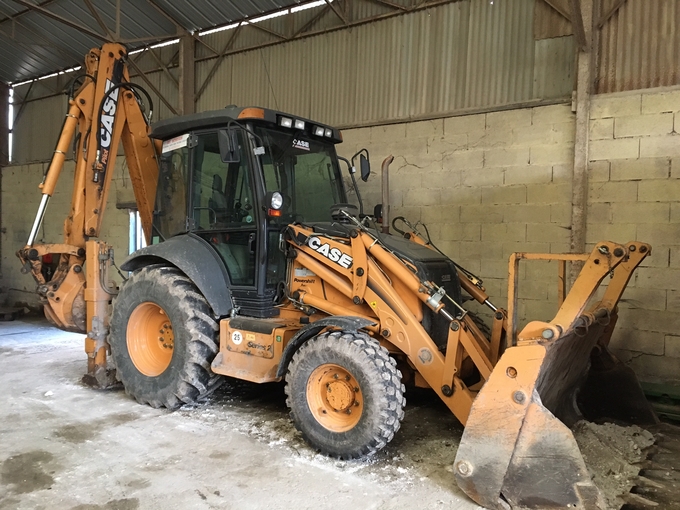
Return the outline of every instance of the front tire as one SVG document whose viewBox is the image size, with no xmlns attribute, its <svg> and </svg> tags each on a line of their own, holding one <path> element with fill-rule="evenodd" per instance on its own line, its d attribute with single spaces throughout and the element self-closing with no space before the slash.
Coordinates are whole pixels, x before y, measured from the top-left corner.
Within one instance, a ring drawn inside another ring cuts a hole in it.
<svg viewBox="0 0 680 510">
<path fill-rule="evenodd" d="M 123 286 L 113 305 L 109 341 L 118 377 L 124 385 L 126 392 L 138 401 L 156 408 L 163 406 L 171 410 L 204 398 L 217 388 L 222 381 L 221 377 L 212 372 L 210 365 L 218 350 L 216 339 L 218 328 L 207 302 L 192 282 L 177 269 L 163 266 L 148 266 L 135 272 Z"/>
<path fill-rule="evenodd" d="M 310 445 L 326 455 L 343 459 L 350 459 L 371 455 L 385 446 L 400 428 L 400 423 L 404 416 L 405 388 L 401 381 L 401 373 L 396 367 L 396 362 L 376 340 L 361 332 L 332 331 L 320 334 L 303 345 L 295 354 L 290 364 L 286 378 L 287 403 L 296 427 Z"/>
</svg>

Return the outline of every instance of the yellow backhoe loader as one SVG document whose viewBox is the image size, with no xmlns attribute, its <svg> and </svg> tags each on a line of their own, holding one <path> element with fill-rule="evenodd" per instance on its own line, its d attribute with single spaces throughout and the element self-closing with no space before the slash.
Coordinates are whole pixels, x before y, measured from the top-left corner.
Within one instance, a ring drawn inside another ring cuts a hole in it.
<svg viewBox="0 0 680 510">
<path fill-rule="evenodd" d="M 87 383 L 104 388 L 121 381 L 126 391 L 140 402 L 173 409 L 211 394 L 225 375 L 259 383 L 284 380 L 292 419 L 310 445 L 327 455 L 347 459 L 370 455 L 385 446 L 398 431 L 405 411 L 405 382 L 432 389 L 466 428 L 453 466 L 457 483 L 473 500 L 488 508 L 603 508 L 602 498 L 590 477 L 569 426 L 581 416 L 596 420 L 603 410 L 609 417 L 644 423 L 656 421 L 633 374 L 606 349 L 617 315 L 617 304 L 633 272 L 651 250 L 647 243 L 598 242 L 591 254 L 514 254 L 510 261 L 508 311 L 491 304 L 480 279 L 454 263 L 414 228 L 389 235 L 385 207 L 382 230 L 358 207 L 348 204 L 340 164 L 346 163 L 356 192 L 355 170 L 366 180 L 371 169 L 365 150 L 348 161 L 336 155 L 335 145 L 342 141 L 340 131 L 321 123 L 260 107 L 222 109 L 160 121 L 151 129 L 144 104 L 151 101 L 143 88 L 129 81 L 125 47 L 110 43 L 87 54 L 83 75 L 70 97 L 68 114 L 42 189 L 42 200 L 26 246 L 18 252 L 24 271 L 34 276 L 48 318 L 58 327 L 86 333 Z M 114 257 L 111 246 L 98 239 L 120 140 L 123 148 L 148 246 L 132 254 L 120 267 L 131 274 L 119 289 L 108 280 Z M 556 260 L 561 284 L 559 312 L 551 322 L 533 321 L 516 333 L 517 267 L 521 260 Z M 36 235 L 73 139 L 76 165 L 71 212 L 65 222 L 63 244 L 37 245 Z M 465 307 L 465 295 L 492 309 L 494 320 L 490 329 Z M 583 269 L 567 294 L 564 283 L 566 262 L 583 262 Z M 609 281 L 601 299 L 593 298 L 605 277 Z"/>
</svg>

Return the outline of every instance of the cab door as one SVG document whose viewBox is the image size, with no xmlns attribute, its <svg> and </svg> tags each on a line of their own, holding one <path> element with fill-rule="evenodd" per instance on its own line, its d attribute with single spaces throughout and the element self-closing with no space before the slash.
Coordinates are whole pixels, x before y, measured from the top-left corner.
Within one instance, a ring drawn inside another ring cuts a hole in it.
<svg viewBox="0 0 680 510">
<path fill-rule="evenodd" d="M 256 290 L 257 217 L 249 160 L 244 149 L 244 140 L 241 132 L 236 133 L 240 157 L 238 162 L 224 163 L 221 157 L 217 131 L 196 134 L 193 152 L 193 165 L 189 219 L 191 226 L 190 230 L 210 243 L 223 261 L 229 274 L 235 301 L 239 293 L 248 295 Z"/>
</svg>

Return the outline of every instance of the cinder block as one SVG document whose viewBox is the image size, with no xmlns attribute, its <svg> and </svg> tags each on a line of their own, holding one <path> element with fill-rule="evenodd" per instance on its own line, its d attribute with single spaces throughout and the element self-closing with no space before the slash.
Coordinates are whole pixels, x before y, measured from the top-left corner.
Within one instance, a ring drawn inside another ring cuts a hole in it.
<svg viewBox="0 0 680 510">
<path fill-rule="evenodd" d="M 454 224 L 448 223 L 441 226 L 441 236 L 442 240 L 459 241 L 481 241 L 481 223 L 462 223 Z"/>
<path fill-rule="evenodd" d="M 595 223 L 591 224 L 588 224 L 586 232 L 586 243 L 596 243 L 602 241 L 610 241 L 620 243 L 624 243 L 629 241 L 635 239 L 637 226 L 633 224 L 612 224 Z"/>
<path fill-rule="evenodd" d="M 589 161 L 621 159 L 630 158 L 637 158 L 640 153 L 640 139 L 636 138 L 627 138 L 625 139 L 601 140 L 595 140 L 590 142 L 589 153 Z"/>
<path fill-rule="evenodd" d="M 626 159 L 616 159 L 611 161 L 611 168 L 610 177 L 611 181 L 628 180 L 657 179 L 664 179 L 669 177 L 671 160 L 663 156 L 658 158 Z"/>
<path fill-rule="evenodd" d="M 645 382 L 680 385 L 680 359 L 666 356 L 660 356 L 641 354 L 632 357 L 628 364 L 635 372 L 641 382 Z"/>
<path fill-rule="evenodd" d="M 642 113 L 645 114 L 649 113 L 676 112 L 680 111 L 680 90 L 679 90 L 660 93 L 646 93 L 642 94 Z"/>
<path fill-rule="evenodd" d="M 638 330 L 625 328 L 617 328 L 612 336 L 611 345 L 613 349 L 624 349 L 632 351 L 655 355 L 664 355 L 664 333 Z"/>
<path fill-rule="evenodd" d="M 514 186 L 502 186 L 486 187 L 482 188 L 482 204 L 512 204 L 527 203 L 527 193 L 526 186 L 520 185 Z"/>
<path fill-rule="evenodd" d="M 669 179 L 667 180 L 660 180 L 642 181 L 638 183 L 638 200 L 651 202 L 678 201 L 678 197 L 680 197 L 680 180 L 676 179 Z"/>
<path fill-rule="evenodd" d="M 486 114 L 480 114 L 476 115 L 471 115 L 451 117 L 444 119 L 444 135 L 447 136 L 457 134 L 466 134 L 475 131 L 484 132 L 486 127 Z"/>
<path fill-rule="evenodd" d="M 442 136 L 444 133 L 443 129 L 444 123 L 443 119 L 433 119 L 435 120 L 430 120 L 406 123 L 406 138 L 427 138 L 435 136 Z"/>
<path fill-rule="evenodd" d="M 468 144 L 470 148 L 479 148 L 486 149 L 507 147 L 513 145 L 514 136 L 512 131 L 513 130 L 495 127 L 497 128 L 488 128 L 481 134 L 478 132 L 472 132 L 468 134 Z"/>
<path fill-rule="evenodd" d="M 664 354 L 669 357 L 676 358 L 680 358 L 680 336 L 672 335 L 665 335 L 665 349 Z"/>
<path fill-rule="evenodd" d="M 557 242 L 561 243 L 568 242 L 570 238 L 570 229 L 553 223 L 531 223 L 526 225 L 526 238 L 528 242 Z"/>
<path fill-rule="evenodd" d="M 444 170 L 451 168 L 467 169 L 474 168 L 482 168 L 484 163 L 484 151 L 480 150 L 469 150 L 467 151 L 454 152 L 449 154 L 444 154 L 442 162 Z"/>
<path fill-rule="evenodd" d="M 553 176 L 553 166 L 525 165 L 521 166 L 512 166 L 505 168 L 504 177 L 504 184 L 508 185 L 521 184 L 535 184 L 552 182 Z"/>
<path fill-rule="evenodd" d="M 670 247 L 669 253 L 670 259 L 670 267 L 675 268 L 680 268 L 680 246 L 673 246 L 675 247 Z"/>
<path fill-rule="evenodd" d="M 503 220 L 505 205 L 466 205 L 461 206 L 460 221 L 464 223 L 501 223 Z"/>
<path fill-rule="evenodd" d="M 665 268 L 639 267 L 636 272 L 636 286 L 641 288 L 654 289 L 676 290 L 680 279 L 680 269 L 674 268 Z"/>
<path fill-rule="evenodd" d="M 414 167 L 403 167 L 398 171 L 390 173 L 390 190 L 397 189 L 404 190 L 412 188 L 419 188 L 423 187 L 424 181 L 423 183 L 424 174 L 418 169 Z M 431 183 L 432 181 L 426 178 L 425 180 Z"/>
<path fill-rule="evenodd" d="M 550 205 L 550 213 L 549 217 L 551 223 L 555 223 L 561 226 L 569 226 L 571 223 L 571 219 L 572 209 L 571 204 L 567 203 L 563 203 L 559 204 L 554 204 Z"/>
<path fill-rule="evenodd" d="M 470 204 L 481 204 L 481 188 L 477 187 L 461 187 L 457 188 L 441 188 L 441 196 L 442 204 L 446 205 L 447 204 L 461 205 Z"/>
<path fill-rule="evenodd" d="M 676 202 L 674 203 L 670 203 L 670 222 L 673 223 L 680 223 L 680 202 Z"/>
<path fill-rule="evenodd" d="M 550 253 L 550 243 L 541 243 L 522 241 L 509 241 L 503 243 L 503 259 L 507 262 L 511 254 L 516 253 L 528 252 L 533 253 Z"/>
<path fill-rule="evenodd" d="M 527 185 L 527 203 L 542 203 L 547 204 L 568 202 L 571 203 L 571 183 L 552 183 L 550 184 L 545 184 Z"/>
<path fill-rule="evenodd" d="M 551 182 L 571 182 L 573 175 L 573 164 L 568 163 L 566 164 L 557 164 L 552 166 L 552 175 Z"/>
<path fill-rule="evenodd" d="M 460 248 L 460 256 L 467 259 L 471 258 L 484 259 L 498 260 L 503 258 L 502 251 L 502 247 L 501 243 L 493 242 L 479 242 L 477 243 L 461 243 Z M 482 277 L 486 280 L 487 274 Z"/>
<path fill-rule="evenodd" d="M 667 310 L 671 311 L 675 311 L 680 310 L 680 290 L 667 290 Z"/>
<path fill-rule="evenodd" d="M 597 119 L 590 120 L 590 141 L 596 140 L 611 139 L 614 137 L 614 118 Z"/>
<path fill-rule="evenodd" d="M 611 181 L 607 182 L 593 182 L 589 183 L 588 202 L 636 202 L 638 194 L 638 182 L 634 181 L 620 181 L 616 182 Z"/>
<path fill-rule="evenodd" d="M 616 202 L 611 204 L 613 216 L 611 220 L 615 223 L 642 223 L 646 224 L 655 223 L 668 223 L 670 216 L 670 204 L 666 203 L 638 202 Z"/>
<path fill-rule="evenodd" d="M 428 139 L 427 146 L 427 153 L 432 156 L 437 157 L 440 161 L 443 154 L 454 152 L 468 150 L 468 135 L 464 134 L 452 134 L 441 137 L 435 137 Z"/>
<path fill-rule="evenodd" d="M 484 277 L 501 279 L 502 278 L 507 278 L 508 270 L 507 264 L 503 262 L 498 260 L 488 259 L 481 259 L 481 273 Z"/>
<path fill-rule="evenodd" d="M 673 113 L 660 113 L 662 114 L 641 115 L 618 117 L 615 118 L 614 131 L 615 138 L 643 136 L 662 136 L 673 132 Z"/>
<path fill-rule="evenodd" d="M 436 205 L 421 207 L 419 220 L 425 223 L 429 227 L 435 223 L 460 222 L 460 206 L 452 204 L 448 205 Z M 410 221 L 412 220 L 408 215 L 400 214 Z M 398 214 L 391 215 L 395 218 Z M 432 231 L 430 235 L 434 235 Z"/>
<path fill-rule="evenodd" d="M 639 267 L 668 268 L 670 259 L 670 247 L 662 244 L 664 241 L 654 242 L 652 238 L 646 235 L 641 229 L 645 225 L 638 225 L 638 235 L 636 240 L 643 242 L 650 242 L 653 247 L 651 256 L 646 257 Z"/>
<path fill-rule="evenodd" d="M 364 143 L 370 139 L 370 134 L 371 128 L 367 127 L 365 128 L 358 128 L 342 130 L 343 143 L 338 147 L 340 148 L 349 145 L 355 145 L 359 144 Z"/>
<path fill-rule="evenodd" d="M 502 221 L 505 223 L 543 223 L 549 221 L 551 206 L 546 204 L 522 204 L 520 205 L 506 205 L 502 206 Z"/>
<path fill-rule="evenodd" d="M 667 291 L 664 289 L 650 289 L 634 287 L 627 287 L 620 302 L 620 308 L 633 308 L 640 309 L 657 310 L 661 311 L 666 310 L 667 296 Z"/>
<path fill-rule="evenodd" d="M 393 124 L 378 126 L 374 126 L 370 128 L 370 140 L 371 144 L 382 143 L 390 143 L 401 140 L 406 139 L 406 129 L 407 123 L 399 123 L 397 124 Z"/>
<path fill-rule="evenodd" d="M 486 129 L 505 129 L 510 130 L 515 129 L 521 126 L 530 126 L 532 121 L 532 109 L 516 109 L 512 110 L 508 110 L 486 113 Z"/>
<path fill-rule="evenodd" d="M 671 172 L 670 176 L 675 179 L 680 179 L 680 157 L 675 157 L 677 158 L 672 158 L 671 163 Z"/>
<path fill-rule="evenodd" d="M 479 168 L 464 170 L 462 172 L 462 186 L 472 186 L 476 187 L 485 186 L 501 186 L 504 181 L 504 168 L 488 168 Z"/>
<path fill-rule="evenodd" d="M 561 104 L 559 105 L 553 105 L 537 107 L 532 108 L 532 124 L 537 125 L 549 125 L 553 124 L 574 122 L 575 118 L 575 114 L 571 110 L 571 104 Z"/>
<path fill-rule="evenodd" d="M 552 144 L 550 145 L 536 145 L 531 147 L 530 154 L 530 163 L 533 165 L 542 165 L 565 164 L 572 162 L 574 157 L 574 149 L 573 145 Z"/>
<path fill-rule="evenodd" d="M 550 125 L 540 124 L 539 125 L 525 126 L 512 129 L 512 145 L 525 146 L 549 144 L 562 142 L 562 139 L 555 140 L 555 132 Z M 563 143 L 567 143 L 566 138 Z"/>
<path fill-rule="evenodd" d="M 677 334 L 677 311 L 663 311 L 639 309 L 630 309 L 625 312 L 620 314 L 618 324 L 623 328 L 629 328 L 640 331 L 651 331 L 672 334 Z"/>
<path fill-rule="evenodd" d="M 514 224 L 498 223 L 496 224 L 482 224 L 481 229 L 481 240 L 488 242 L 497 242 L 499 243 L 507 241 L 522 241 L 526 240 L 526 224 Z M 507 271 L 507 264 L 506 266 L 506 273 Z"/>
<path fill-rule="evenodd" d="M 642 101 L 641 94 L 613 97 L 606 95 L 596 95 L 591 98 L 591 102 L 590 119 L 596 119 L 633 115 L 637 115 L 641 113 L 641 105 Z"/>
<path fill-rule="evenodd" d="M 529 147 L 524 148 L 502 148 L 486 150 L 484 152 L 484 167 L 495 167 L 514 166 L 525 165 L 529 163 Z"/>
<path fill-rule="evenodd" d="M 424 206 L 439 205 L 441 202 L 441 194 L 439 188 L 414 188 L 405 191 L 403 201 L 405 206 L 410 206 L 417 205 Z"/>
<path fill-rule="evenodd" d="M 677 224 L 669 223 L 660 223 L 656 224 L 638 224 L 637 234 L 638 240 L 648 242 L 653 245 L 680 245 L 680 230 Z"/>
<path fill-rule="evenodd" d="M 587 207 L 587 220 L 588 224 L 603 223 L 612 223 L 612 204 L 604 202 L 600 203 L 594 202 L 596 203 L 589 203 Z"/>
<path fill-rule="evenodd" d="M 552 139 L 554 143 L 563 144 L 573 146 L 575 139 L 575 131 L 576 129 L 575 122 L 572 121 L 568 123 L 554 124 L 551 131 Z"/>
<path fill-rule="evenodd" d="M 671 135 L 640 138 L 640 158 L 657 157 L 680 156 L 680 135 L 676 134 Z"/>
<path fill-rule="evenodd" d="M 589 162 L 588 182 L 604 182 L 610 180 L 610 162 L 606 160 L 592 162 L 594 161 Z"/>
</svg>

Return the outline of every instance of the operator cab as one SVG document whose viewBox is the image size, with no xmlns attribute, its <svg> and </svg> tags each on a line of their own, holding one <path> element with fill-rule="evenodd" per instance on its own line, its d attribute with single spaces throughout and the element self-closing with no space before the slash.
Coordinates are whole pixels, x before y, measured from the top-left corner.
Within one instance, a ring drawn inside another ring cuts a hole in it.
<svg viewBox="0 0 680 510">
<path fill-rule="evenodd" d="M 152 243 L 158 243 L 178 235 L 196 236 L 211 245 L 224 264 L 230 279 L 233 302 L 241 314 L 257 317 L 270 317 L 279 314 L 275 304 L 280 285 L 285 279 L 285 258 L 279 247 L 282 227 L 294 222 L 310 223 L 331 222 L 330 205 L 347 202 L 335 148 L 342 140 L 339 130 L 315 122 L 263 108 L 240 108 L 231 106 L 224 109 L 165 120 L 155 124 L 151 137 L 163 142 L 154 216 Z"/>
</svg>

